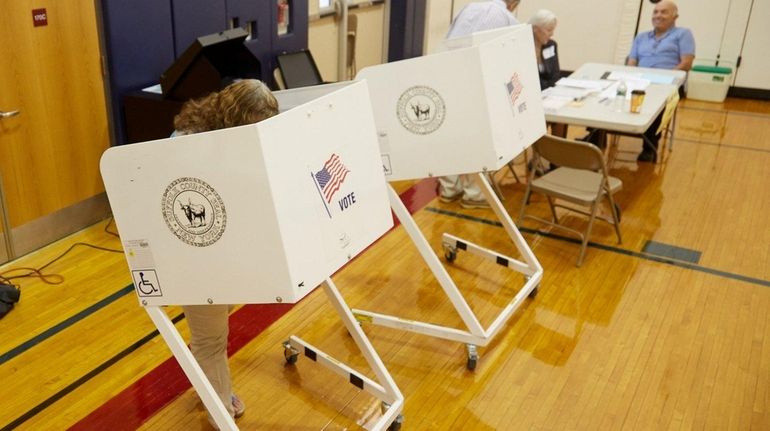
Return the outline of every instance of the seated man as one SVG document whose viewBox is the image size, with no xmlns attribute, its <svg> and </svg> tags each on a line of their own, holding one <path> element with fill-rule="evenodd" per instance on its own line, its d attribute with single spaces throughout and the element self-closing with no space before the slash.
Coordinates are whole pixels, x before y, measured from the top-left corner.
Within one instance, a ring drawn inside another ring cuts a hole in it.
<svg viewBox="0 0 770 431">
<path fill-rule="evenodd" d="M 653 30 L 638 34 L 633 43 L 628 59 L 627 64 L 633 66 L 668 69 L 690 70 L 695 56 L 695 44 L 693 36 L 689 29 L 676 27 L 675 23 L 678 16 L 678 7 L 672 0 L 661 0 L 654 8 L 652 19 Z M 662 113 L 645 133 L 645 137 L 652 143 L 653 148 L 644 145 L 642 153 L 638 157 L 638 161 L 655 161 L 660 134 L 657 133 L 662 117 Z"/>
</svg>

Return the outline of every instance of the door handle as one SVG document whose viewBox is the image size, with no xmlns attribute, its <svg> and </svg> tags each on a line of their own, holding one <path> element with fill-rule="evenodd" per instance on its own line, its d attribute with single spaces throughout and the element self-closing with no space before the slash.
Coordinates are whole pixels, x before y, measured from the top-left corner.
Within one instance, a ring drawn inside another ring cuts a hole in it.
<svg viewBox="0 0 770 431">
<path fill-rule="evenodd" d="M 0 119 L 5 118 L 12 117 L 20 114 L 20 110 L 13 110 L 15 111 L 10 111 L 4 112 L 6 111 L 0 111 Z"/>
</svg>

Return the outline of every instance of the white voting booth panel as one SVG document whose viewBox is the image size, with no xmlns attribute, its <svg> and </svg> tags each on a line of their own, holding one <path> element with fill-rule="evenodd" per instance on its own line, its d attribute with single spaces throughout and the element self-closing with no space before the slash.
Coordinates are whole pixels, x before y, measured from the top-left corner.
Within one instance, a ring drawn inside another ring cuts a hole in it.
<svg viewBox="0 0 770 431">
<path fill-rule="evenodd" d="M 434 176 L 496 170 L 503 166 L 546 132 L 531 27 L 523 24 L 507 30 L 502 36 L 491 39 L 469 36 L 462 45 L 467 47 L 407 60 L 364 68 L 356 77 L 368 80 L 384 166 L 389 181 Z"/>
<path fill-rule="evenodd" d="M 443 52 L 449 50 L 474 46 L 489 41 L 518 32 L 520 28 L 526 27 L 531 32 L 531 26 L 527 24 L 520 24 L 518 25 L 502 27 L 493 29 L 475 32 L 468 35 L 444 40 L 436 47 L 436 52 Z"/>
<path fill-rule="evenodd" d="M 517 260 L 445 233 L 441 241 L 446 259 L 453 263 L 461 249 L 523 274 L 526 282 L 488 327 L 484 328 L 391 186 L 389 191 L 390 205 L 467 328 L 459 329 L 357 309 L 352 312 L 361 321 L 466 343 L 468 350 L 467 368 L 474 370 L 479 357 L 476 347 L 488 344 L 527 297 L 535 296 L 543 273 L 541 266 L 488 182 L 485 173 L 503 166 L 546 133 L 531 26 L 523 25 L 505 29 L 478 33 L 451 41 L 446 47 L 454 49 L 441 53 L 363 69 L 358 76 L 369 82 L 383 163 L 388 180 L 411 179 L 439 175 L 475 173 L 478 185 L 523 259 Z"/>
<path fill-rule="evenodd" d="M 390 228 L 392 224 L 365 84 L 359 83 L 253 125 L 112 148 L 102 158 L 102 171 L 109 199 L 115 215 L 139 297 L 149 305 L 167 305 L 296 302 Z"/>
<path fill-rule="evenodd" d="M 102 156 L 101 170 L 139 299 L 187 375 L 220 430 L 238 429 L 161 305 L 297 302 L 320 283 L 377 379 L 355 370 L 293 335 L 284 345 L 286 360 L 293 364 L 301 351 L 384 403 L 381 416 L 370 429 L 378 431 L 402 422 L 403 396 L 353 316 L 329 276 L 393 226 L 387 186 L 383 176 L 367 85 L 362 82 L 275 93 L 283 112 L 257 124 L 113 148 Z"/>
</svg>

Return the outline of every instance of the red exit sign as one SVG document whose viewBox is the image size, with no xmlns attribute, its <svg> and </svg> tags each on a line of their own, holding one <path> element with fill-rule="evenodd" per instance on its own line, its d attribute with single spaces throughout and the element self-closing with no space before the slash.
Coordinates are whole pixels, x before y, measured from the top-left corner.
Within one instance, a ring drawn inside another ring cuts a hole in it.
<svg viewBox="0 0 770 431">
<path fill-rule="evenodd" d="M 47 26 L 48 23 L 47 18 L 47 12 L 45 8 L 40 9 L 32 9 L 33 23 L 33 27 L 43 26 Z"/>
</svg>

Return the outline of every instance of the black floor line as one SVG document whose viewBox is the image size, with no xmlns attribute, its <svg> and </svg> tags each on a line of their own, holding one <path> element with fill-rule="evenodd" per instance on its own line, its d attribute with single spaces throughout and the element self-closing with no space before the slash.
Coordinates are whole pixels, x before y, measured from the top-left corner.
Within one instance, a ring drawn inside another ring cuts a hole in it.
<svg viewBox="0 0 770 431">
<path fill-rule="evenodd" d="M 718 109 L 714 109 L 695 107 L 680 106 L 678 109 L 681 110 L 688 110 L 706 112 L 712 112 L 716 113 L 733 115 L 746 116 L 770 119 L 770 114 L 757 113 L 744 111 L 728 110 Z"/>
<path fill-rule="evenodd" d="M 48 398 L 0 429 L 0 431 L 8 431 L 14 429 L 44 410 L 82 385 L 108 368 L 127 356 L 159 335 L 159 331 L 156 329 L 139 340 L 126 348 L 72 383 L 63 388 Z M 175 324 L 184 318 L 184 314 L 182 312 L 171 320 Z"/>
<path fill-rule="evenodd" d="M 760 152 L 765 153 L 770 153 L 770 149 L 759 148 L 755 148 L 743 146 L 727 144 L 723 143 L 717 143 L 709 142 L 693 139 L 674 137 L 674 143 L 680 142 L 695 143 L 693 144 L 715 146 L 728 148 Z"/>
<path fill-rule="evenodd" d="M 634 257 L 650 261 L 661 263 L 714 275 L 734 280 L 737 280 L 766 287 L 770 287 L 770 281 L 757 278 L 706 267 L 699 265 L 626 249 L 588 241 L 588 247 L 594 248 Z M 472 221 L 502 228 L 502 224 L 496 221 L 454 212 L 433 207 L 426 207 L 425 210 L 435 213 Z M 571 243 L 580 244 L 579 240 L 551 233 L 529 228 L 519 227 L 518 229 L 523 233 L 534 234 Z"/>
<path fill-rule="evenodd" d="M 12 349 L 0 355 L 0 365 L 12 359 L 44 341 L 59 333 L 121 298 L 135 290 L 132 283 L 78 313 L 53 326 Z"/>
</svg>

